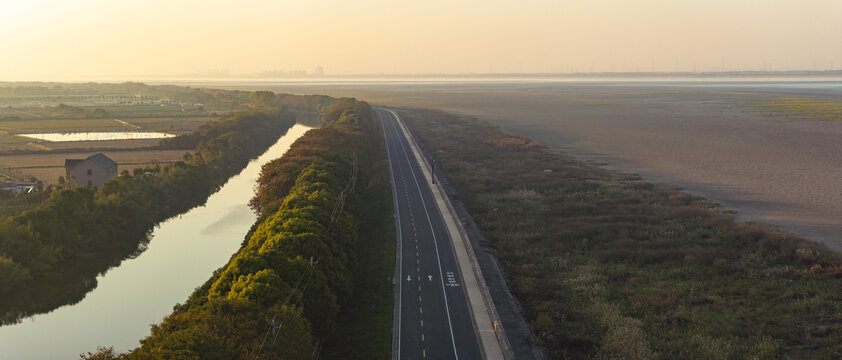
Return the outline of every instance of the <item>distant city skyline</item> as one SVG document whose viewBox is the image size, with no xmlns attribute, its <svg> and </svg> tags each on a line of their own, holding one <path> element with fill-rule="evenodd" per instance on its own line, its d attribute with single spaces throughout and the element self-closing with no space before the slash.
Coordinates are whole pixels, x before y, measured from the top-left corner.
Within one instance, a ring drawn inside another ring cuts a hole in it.
<svg viewBox="0 0 842 360">
<path fill-rule="evenodd" d="M 337 0 L 288 1 L 244 0 L 237 2 L 210 0 L 116 2 L 103 0 L 0 2 L 0 81 L 160 78 L 206 73 L 216 76 L 251 75 L 275 71 L 304 71 L 311 75 L 321 66 L 325 75 L 474 74 L 592 73 L 831 70 L 842 69 L 842 1 L 829 0 L 799 1 L 712 0 L 703 2 L 646 0 L 628 1 L 613 0 L 577 1 L 526 0 L 516 3 L 493 0 L 398 2 L 382 0 L 341 1 Z"/>
</svg>

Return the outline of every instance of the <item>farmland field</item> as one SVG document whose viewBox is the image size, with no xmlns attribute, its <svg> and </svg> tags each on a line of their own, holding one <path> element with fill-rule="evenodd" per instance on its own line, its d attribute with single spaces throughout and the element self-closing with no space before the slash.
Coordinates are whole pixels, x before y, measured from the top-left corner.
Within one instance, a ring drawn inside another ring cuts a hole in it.
<svg viewBox="0 0 842 360">
<path fill-rule="evenodd" d="M 49 119 L 29 118 L 11 119 L 7 118 L 0 120 L 0 165 L 30 176 L 34 176 L 46 184 L 57 184 L 58 177 L 64 175 L 64 159 L 69 158 L 84 158 L 98 152 L 103 152 L 118 163 L 120 171 L 137 167 L 155 160 L 161 163 L 167 163 L 180 160 L 186 150 L 156 150 L 150 149 L 158 144 L 158 139 L 94 141 L 53 142 L 24 138 L 15 134 L 55 132 L 122 131 L 146 131 L 179 134 L 192 132 L 206 122 L 217 118 L 208 116 L 193 116 L 189 117 L 158 117 L 90 119 Z"/>
<path fill-rule="evenodd" d="M 29 148 L 27 144 L 32 141 L 24 138 L 12 135 L 5 131 L 0 130 L 0 152 L 4 152 L 13 150 L 18 149 L 25 149 Z"/>
<path fill-rule="evenodd" d="M 178 134 L 191 132 L 195 130 L 200 126 L 206 122 L 216 118 L 217 117 L 153 117 L 151 118 L 138 118 L 124 119 L 124 121 L 134 125 L 139 126 L 146 131 L 157 131 Z"/>
<path fill-rule="evenodd" d="M 91 131 L 96 130 L 102 131 L 111 129 L 124 128 L 124 126 L 110 119 L 66 119 L 62 120 L 46 119 L 24 119 L 20 120 L 0 120 L 0 131 L 6 131 L 10 133 L 49 132 Z"/>
<path fill-rule="evenodd" d="M 0 130 L 13 134 L 39 132 L 69 132 L 133 130 L 169 132 L 177 134 L 190 132 L 215 117 L 152 117 L 148 118 L 135 118 L 119 119 L 131 125 L 124 124 L 112 118 L 102 119 L 30 119 L 10 120 L 6 119 L 0 120 Z"/>
<path fill-rule="evenodd" d="M 57 184 L 58 177 L 65 175 L 64 163 L 67 158 L 83 159 L 95 153 L 95 150 L 86 152 L 52 153 L 44 153 L 0 155 L 0 165 L 16 169 L 36 177 L 46 184 Z M 129 149 L 125 150 L 104 151 L 104 153 L 118 164 L 118 171 L 127 170 L 131 171 L 134 167 L 142 167 L 154 160 L 163 164 L 181 160 L 186 150 L 157 150 Z"/>
</svg>

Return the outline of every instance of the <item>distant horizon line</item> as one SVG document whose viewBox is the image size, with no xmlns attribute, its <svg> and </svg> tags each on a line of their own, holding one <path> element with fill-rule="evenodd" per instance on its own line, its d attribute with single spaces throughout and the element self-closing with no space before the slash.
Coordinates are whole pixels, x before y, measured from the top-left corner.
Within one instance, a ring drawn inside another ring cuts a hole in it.
<svg viewBox="0 0 842 360">
<path fill-rule="evenodd" d="M 321 74 L 301 74 L 294 76 L 284 76 L 272 77 L 259 75 L 264 72 L 245 74 L 222 74 L 209 76 L 222 78 L 231 77 L 276 78 L 319 78 L 342 77 L 477 77 L 500 76 L 532 76 L 539 77 L 562 76 L 588 76 L 621 75 L 629 76 L 642 75 L 700 75 L 723 74 L 791 74 L 823 73 L 836 72 L 842 73 L 842 69 L 825 69 L 823 70 L 742 70 L 708 71 L 616 71 L 572 72 L 498 72 L 476 73 L 375 73 Z M 202 77 L 204 75 L 194 74 L 174 76 L 194 76 Z"/>
<path fill-rule="evenodd" d="M 51 80 L 8 80 L 0 79 L 0 83 L 42 83 L 114 81 L 131 82 L 177 80 L 225 80 L 284 81 L 314 81 L 378 79 L 529 79 L 576 78 L 653 78 L 667 78 L 671 77 L 694 78 L 753 77 L 824 77 L 836 75 L 842 77 L 842 69 L 832 69 L 830 70 L 746 70 L 654 72 L 650 71 L 630 72 L 538 72 L 478 73 L 414 73 L 392 74 L 381 73 L 367 74 L 311 74 L 294 76 L 272 77 L 261 76 L 257 73 L 247 74 L 225 74 L 207 75 L 193 74 L 171 75 L 115 76 L 104 77 L 70 78 Z"/>
</svg>

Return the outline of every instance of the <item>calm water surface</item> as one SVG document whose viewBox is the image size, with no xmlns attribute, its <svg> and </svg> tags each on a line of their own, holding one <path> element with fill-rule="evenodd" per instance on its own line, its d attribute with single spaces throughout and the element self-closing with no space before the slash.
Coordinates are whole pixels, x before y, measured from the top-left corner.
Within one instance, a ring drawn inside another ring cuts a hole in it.
<svg viewBox="0 0 842 360">
<path fill-rule="evenodd" d="M 0 359 L 77 359 L 80 353 L 96 350 L 97 345 L 114 346 L 116 350 L 123 352 L 137 347 L 140 340 L 149 334 L 151 324 L 159 322 L 171 312 L 174 304 L 185 301 L 191 292 L 209 278 L 213 271 L 223 265 L 238 248 L 257 216 L 247 207 L 263 164 L 283 155 L 292 143 L 311 128 L 295 124 L 278 142 L 257 159 L 250 162 L 240 174 L 233 177 L 202 206 L 195 208 L 180 216 L 169 219 L 155 229 L 147 250 L 137 258 L 125 261 L 119 266 L 98 277 L 98 287 L 92 291 L 79 303 L 61 307 L 50 313 L 37 315 L 24 320 L 19 324 L 0 327 Z"/>
</svg>

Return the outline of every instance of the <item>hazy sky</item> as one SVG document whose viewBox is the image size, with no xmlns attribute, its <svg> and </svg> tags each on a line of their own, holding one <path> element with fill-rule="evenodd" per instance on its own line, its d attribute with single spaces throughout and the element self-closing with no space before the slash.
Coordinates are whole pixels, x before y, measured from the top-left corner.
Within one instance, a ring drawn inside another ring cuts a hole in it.
<svg viewBox="0 0 842 360">
<path fill-rule="evenodd" d="M 842 0 L 527 0 L 511 1 L 489 0 L 147 0 L 0 0 L 0 80 L 50 80 L 123 78 L 178 75 L 223 71 L 233 74 L 250 74 L 265 70 L 312 70 L 321 65 L 327 74 L 462 73 L 656 71 L 762 70 L 842 68 Z"/>
</svg>

